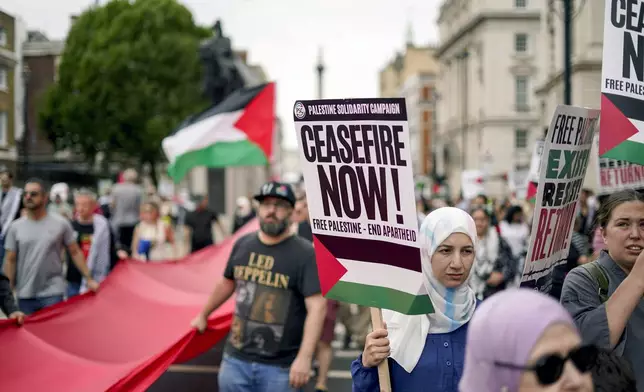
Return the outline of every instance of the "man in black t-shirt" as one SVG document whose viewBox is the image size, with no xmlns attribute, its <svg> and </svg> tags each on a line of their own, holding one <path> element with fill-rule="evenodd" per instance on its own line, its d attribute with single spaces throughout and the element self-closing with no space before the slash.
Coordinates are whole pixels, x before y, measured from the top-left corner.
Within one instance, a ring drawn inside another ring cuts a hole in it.
<svg viewBox="0 0 644 392">
<path fill-rule="evenodd" d="M 307 383 L 310 376 L 311 363 L 320 334 L 326 311 L 326 302 L 321 293 L 314 253 L 311 243 L 293 234 L 289 230 L 295 199 L 292 189 L 288 185 L 269 181 L 254 198 L 260 203 L 258 211 L 260 230 L 242 237 L 233 246 L 223 277 L 217 284 L 202 312 L 193 320 L 192 325 L 200 331 L 206 330 L 208 316 L 229 298 L 232 294 L 236 292 L 236 305 L 230 333 L 218 378 L 218 387 L 221 392 L 246 391 L 267 391 L 276 392 L 299 391 Z"/>
<path fill-rule="evenodd" d="M 198 203 L 197 208 L 187 214 L 185 222 L 186 227 L 190 228 L 188 235 L 190 236 L 191 252 L 195 252 L 214 244 L 215 240 L 212 229 L 213 222 L 214 222 L 223 234 L 223 228 L 219 222 L 217 213 L 211 211 L 208 207 L 208 196 L 202 196 Z"/>
</svg>

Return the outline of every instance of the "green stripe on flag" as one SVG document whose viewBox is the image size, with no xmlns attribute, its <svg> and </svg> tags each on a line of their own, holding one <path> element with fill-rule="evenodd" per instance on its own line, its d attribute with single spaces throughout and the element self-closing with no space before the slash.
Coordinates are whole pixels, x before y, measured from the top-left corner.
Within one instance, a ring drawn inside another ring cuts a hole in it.
<svg viewBox="0 0 644 392">
<path fill-rule="evenodd" d="M 370 307 L 374 307 L 392 310 L 401 313 L 411 315 L 429 314 L 434 312 L 434 308 L 428 295 L 414 295 L 394 289 L 379 286 L 375 286 L 349 282 L 338 281 L 326 295 L 327 298 Z"/>
<path fill-rule="evenodd" d="M 178 156 L 176 160 L 169 165 L 168 170 L 168 174 L 175 182 L 179 182 L 192 168 L 201 166 L 213 168 L 248 166 L 259 166 L 268 164 L 266 156 L 259 146 L 247 140 L 242 140 L 233 142 L 218 142 L 199 150 L 189 151 L 182 155 Z"/>
<path fill-rule="evenodd" d="M 603 154 L 601 157 L 605 158 L 609 158 L 617 160 L 622 160 L 641 165 L 644 165 L 644 143 L 634 142 L 635 141 L 626 140 L 614 148 Z"/>
</svg>

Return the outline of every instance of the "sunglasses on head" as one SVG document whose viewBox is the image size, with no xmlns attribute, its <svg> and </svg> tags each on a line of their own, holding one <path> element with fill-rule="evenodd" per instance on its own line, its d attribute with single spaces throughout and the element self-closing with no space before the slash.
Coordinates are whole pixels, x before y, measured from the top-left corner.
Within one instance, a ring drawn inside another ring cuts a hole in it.
<svg viewBox="0 0 644 392">
<path fill-rule="evenodd" d="M 534 372 L 539 382 L 543 386 L 547 386 L 556 383 L 561 377 L 563 373 L 565 364 L 570 359 L 579 372 L 584 373 L 590 371 L 596 362 L 598 354 L 598 350 L 596 346 L 592 345 L 587 345 L 573 349 L 565 357 L 558 354 L 551 354 L 540 357 L 533 366 L 521 366 L 499 362 L 495 362 L 495 366 L 503 367 L 517 370 L 530 371 Z"/>
</svg>

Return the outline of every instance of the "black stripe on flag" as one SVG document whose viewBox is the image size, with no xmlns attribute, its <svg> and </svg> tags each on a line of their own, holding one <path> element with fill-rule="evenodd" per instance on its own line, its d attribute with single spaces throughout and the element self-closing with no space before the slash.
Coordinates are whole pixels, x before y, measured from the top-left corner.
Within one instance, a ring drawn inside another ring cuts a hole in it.
<svg viewBox="0 0 644 392">
<path fill-rule="evenodd" d="M 644 122 L 644 110 L 642 110 L 642 101 L 637 99 L 625 96 L 606 93 L 602 94 L 611 101 L 627 118 Z"/>
<path fill-rule="evenodd" d="M 263 89 L 267 87 L 268 83 L 267 83 L 256 86 L 243 88 L 235 91 L 219 104 L 211 107 L 200 113 L 189 117 L 180 124 L 169 136 L 173 135 L 190 125 L 194 124 L 212 116 L 224 113 L 228 113 L 242 110 L 247 107 L 250 103 Z"/>
<path fill-rule="evenodd" d="M 418 272 L 422 272 L 421 265 L 420 249 L 416 247 L 369 239 L 353 238 L 327 235 L 315 234 L 315 236 L 328 250 L 331 254 L 337 258 L 380 264 L 388 265 Z"/>
</svg>

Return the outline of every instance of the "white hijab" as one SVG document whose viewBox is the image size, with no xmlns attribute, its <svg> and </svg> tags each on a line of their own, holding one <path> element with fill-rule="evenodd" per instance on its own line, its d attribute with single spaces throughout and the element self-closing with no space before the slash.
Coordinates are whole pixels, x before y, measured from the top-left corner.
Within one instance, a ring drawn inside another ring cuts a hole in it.
<svg viewBox="0 0 644 392">
<path fill-rule="evenodd" d="M 476 305 L 476 297 L 474 292 L 469 286 L 467 280 L 460 286 L 456 288 L 445 288 L 433 275 L 431 264 L 432 256 L 436 249 L 453 233 L 462 233 L 468 235 L 475 246 L 477 236 L 474 221 L 468 213 L 460 209 L 452 207 L 443 207 L 432 212 L 424 219 L 419 232 L 419 238 L 424 286 L 426 289 L 434 307 L 434 313 L 425 315 L 406 315 L 389 310 L 383 310 L 383 318 L 386 323 L 389 335 L 392 358 L 409 373 L 413 371 L 423 351 L 428 334 L 438 334 L 451 332 L 468 323 L 472 316 Z"/>
</svg>

